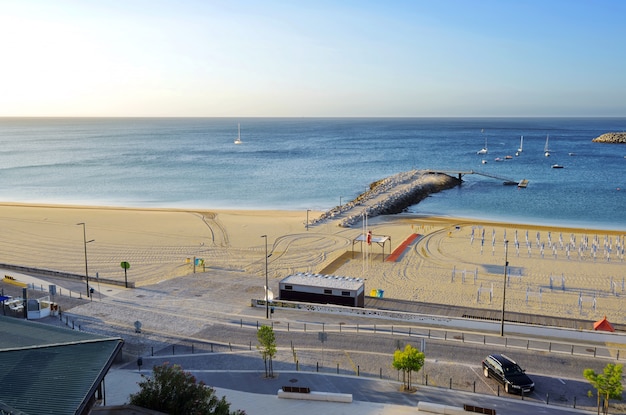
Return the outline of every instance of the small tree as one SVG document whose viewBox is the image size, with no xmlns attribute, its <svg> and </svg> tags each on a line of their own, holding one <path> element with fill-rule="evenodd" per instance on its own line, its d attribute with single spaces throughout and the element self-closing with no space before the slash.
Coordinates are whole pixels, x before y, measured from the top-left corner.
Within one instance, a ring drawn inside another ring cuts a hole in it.
<svg viewBox="0 0 626 415">
<path fill-rule="evenodd" d="M 257 333 L 257 337 L 260 344 L 256 346 L 260 351 L 263 357 L 265 368 L 265 377 L 273 377 L 273 358 L 277 351 L 275 336 L 273 328 L 269 326 L 264 325 L 259 328 Z"/>
<path fill-rule="evenodd" d="M 407 343 L 404 350 L 397 349 L 394 353 L 393 367 L 398 370 L 402 370 L 403 374 L 403 388 L 406 390 L 412 390 L 411 377 L 412 372 L 417 372 L 423 367 L 425 359 L 425 355 L 417 349 L 408 344 Z"/>
<path fill-rule="evenodd" d="M 166 363 L 153 367 L 151 378 L 142 374 L 143 381 L 139 382 L 140 391 L 130 396 L 130 403 L 137 406 L 162 412 L 172 415 L 182 415 L 186 414 L 199 415 L 245 415 L 245 411 L 230 412 L 230 405 L 224 398 L 218 399 L 213 388 L 207 386 L 201 381 L 197 383 L 195 377 L 188 372 L 184 372 L 179 365 L 171 365 Z"/>
<path fill-rule="evenodd" d="M 608 414 L 609 399 L 621 399 L 623 387 L 621 382 L 622 376 L 622 370 L 623 366 L 619 364 L 616 365 L 611 363 L 604 368 L 603 374 L 596 374 L 593 369 L 586 369 L 583 371 L 583 375 L 597 391 L 597 402 L 598 414 L 600 410 L 600 403 L 601 395 L 604 399 L 603 408 L 603 414 Z"/>
</svg>

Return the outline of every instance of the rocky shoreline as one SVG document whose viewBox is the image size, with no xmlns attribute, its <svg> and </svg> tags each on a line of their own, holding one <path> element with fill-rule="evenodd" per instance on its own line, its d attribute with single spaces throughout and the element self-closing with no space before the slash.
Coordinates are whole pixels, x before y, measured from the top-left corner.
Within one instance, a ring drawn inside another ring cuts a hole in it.
<svg viewBox="0 0 626 415">
<path fill-rule="evenodd" d="M 365 214 L 369 218 L 381 215 L 401 213 L 409 207 L 418 203 L 433 193 L 455 187 L 461 183 L 460 179 L 441 173 L 434 173 L 422 170 L 415 170 L 407 172 L 403 172 L 372 183 L 369 189 L 350 202 L 327 211 L 318 218 L 314 219 L 310 224 L 316 224 L 330 219 L 339 220 L 338 227 L 349 227 L 362 220 Z"/>
<path fill-rule="evenodd" d="M 593 139 L 592 142 L 605 143 L 622 144 L 626 144 L 626 132 L 617 133 L 611 132 L 613 133 L 605 133 L 598 137 Z"/>
</svg>

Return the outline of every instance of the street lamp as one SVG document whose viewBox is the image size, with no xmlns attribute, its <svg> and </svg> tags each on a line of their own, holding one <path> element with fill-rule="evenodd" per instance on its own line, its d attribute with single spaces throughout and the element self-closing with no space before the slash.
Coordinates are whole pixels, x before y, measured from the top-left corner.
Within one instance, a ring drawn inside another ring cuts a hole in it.
<svg viewBox="0 0 626 415">
<path fill-rule="evenodd" d="M 503 296 L 502 309 L 501 324 L 500 335 L 504 337 L 504 324 L 505 312 L 506 290 L 507 279 L 508 257 L 508 240 L 504 240 L 505 248 L 505 258 L 504 275 Z"/>
<path fill-rule="evenodd" d="M 268 289 L 269 291 L 268 282 L 268 248 L 267 235 L 263 235 L 260 237 L 265 238 L 265 293 L 266 315 L 266 319 L 269 319 L 269 302 Z"/>
<path fill-rule="evenodd" d="M 88 297 L 90 297 L 89 279 L 88 274 L 87 250 L 87 243 L 93 242 L 95 240 L 91 240 L 87 241 L 86 238 L 86 226 L 84 222 L 83 222 L 76 224 L 79 225 L 83 225 L 84 247 L 85 269 L 86 286 L 87 296 Z"/>
<path fill-rule="evenodd" d="M 309 212 L 312 210 L 308 209 L 307 208 L 306 215 L 307 215 L 306 220 L 306 229 L 308 232 L 309 226 Z"/>
</svg>

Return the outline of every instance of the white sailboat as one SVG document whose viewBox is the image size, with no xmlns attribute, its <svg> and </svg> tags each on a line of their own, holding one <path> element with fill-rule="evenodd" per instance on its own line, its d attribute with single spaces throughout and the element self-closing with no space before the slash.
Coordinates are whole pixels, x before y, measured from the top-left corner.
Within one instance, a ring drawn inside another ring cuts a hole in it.
<svg viewBox="0 0 626 415">
<path fill-rule="evenodd" d="M 483 148 L 476 153 L 479 155 L 483 155 L 488 153 L 487 141 L 487 137 L 485 137 L 485 144 Z M 485 132 L 483 131 L 485 130 L 481 130 L 481 133 Z"/>
<path fill-rule="evenodd" d="M 546 142 L 544 148 L 544 153 L 545 157 L 549 157 L 550 156 L 549 141 L 549 135 L 548 133 L 546 140 Z"/>
<path fill-rule="evenodd" d="M 516 153 L 516 156 L 519 156 L 520 152 L 521 154 L 523 150 L 523 136 L 521 136 L 520 143 L 520 145 Z"/>
<path fill-rule="evenodd" d="M 242 142 L 241 138 L 240 137 L 240 125 L 238 122 L 238 135 L 236 139 L 234 140 L 234 144 L 241 144 Z"/>
</svg>

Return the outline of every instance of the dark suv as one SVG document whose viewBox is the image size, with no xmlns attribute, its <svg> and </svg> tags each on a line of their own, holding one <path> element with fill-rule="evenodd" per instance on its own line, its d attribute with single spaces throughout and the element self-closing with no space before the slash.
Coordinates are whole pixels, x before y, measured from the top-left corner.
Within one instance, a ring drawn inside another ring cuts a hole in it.
<svg viewBox="0 0 626 415">
<path fill-rule="evenodd" d="M 484 376 L 488 378 L 492 377 L 504 385 L 504 389 L 508 393 L 528 394 L 534 390 L 534 382 L 526 375 L 524 370 L 513 360 L 502 354 L 493 354 L 486 357 L 482 362 Z"/>
</svg>

